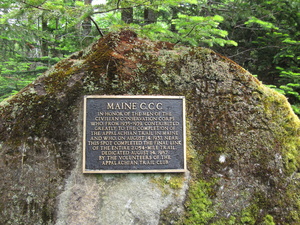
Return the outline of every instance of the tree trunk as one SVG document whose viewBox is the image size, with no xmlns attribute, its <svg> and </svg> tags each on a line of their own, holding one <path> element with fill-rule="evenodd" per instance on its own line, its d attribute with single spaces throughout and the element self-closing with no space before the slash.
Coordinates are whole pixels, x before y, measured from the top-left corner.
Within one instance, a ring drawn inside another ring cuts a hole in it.
<svg viewBox="0 0 300 225">
<path fill-rule="evenodd" d="M 91 21 L 87 16 L 87 19 L 86 17 L 82 23 L 82 25 L 83 33 L 82 31 L 83 36 L 86 36 L 90 34 L 92 25 Z M 84 4 L 87 5 L 91 5 L 92 1 L 93 0 L 84 0 Z"/>
<path fill-rule="evenodd" d="M 133 8 L 131 7 L 129 8 L 123 9 L 121 13 L 121 17 L 122 21 L 123 21 L 128 24 L 133 23 Z"/>
<path fill-rule="evenodd" d="M 42 38 L 41 41 L 41 52 L 42 56 L 48 56 L 48 43 L 46 39 L 44 38 Z M 42 18 L 42 31 L 44 32 L 48 30 L 48 22 L 43 16 Z"/>
<path fill-rule="evenodd" d="M 178 17 L 178 13 L 179 11 L 177 7 L 171 7 L 172 15 L 172 20 L 175 19 L 179 18 Z M 171 24 L 170 30 L 175 33 L 177 32 L 176 28 L 176 24 L 172 23 Z"/>
<path fill-rule="evenodd" d="M 144 18 L 145 24 L 148 24 L 155 23 L 157 18 L 156 17 L 155 11 L 153 9 L 147 8 L 144 11 Z"/>
</svg>

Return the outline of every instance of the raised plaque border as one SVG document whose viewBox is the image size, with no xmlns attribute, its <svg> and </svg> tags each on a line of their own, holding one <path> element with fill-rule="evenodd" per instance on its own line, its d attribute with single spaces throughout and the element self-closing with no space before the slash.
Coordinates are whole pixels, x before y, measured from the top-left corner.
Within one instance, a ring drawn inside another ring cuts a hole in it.
<svg viewBox="0 0 300 225">
<path fill-rule="evenodd" d="M 186 156 L 186 119 L 185 100 L 185 96 L 165 96 L 153 95 L 155 96 L 147 95 L 86 95 L 85 97 L 84 95 L 83 116 L 83 169 L 83 173 L 96 174 L 107 174 L 130 173 L 183 173 L 187 171 Z M 183 128 L 183 150 L 184 164 L 184 168 L 182 169 L 177 169 L 143 170 L 138 170 L 140 169 L 134 170 L 86 170 L 86 114 L 86 108 L 87 99 L 89 98 L 109 98 L 116 99 L 114 98 L 125 99 L 180 99 L 184 102 L 182 102 L 183 107 L 182 111 L 183 115 L 182 114 L 183 122 L 182 120 Z"/>
</svg>

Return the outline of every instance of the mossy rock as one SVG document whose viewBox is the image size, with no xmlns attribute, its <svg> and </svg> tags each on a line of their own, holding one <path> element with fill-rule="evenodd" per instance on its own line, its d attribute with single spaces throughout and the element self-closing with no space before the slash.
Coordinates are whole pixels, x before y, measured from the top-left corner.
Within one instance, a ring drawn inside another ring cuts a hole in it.
<svg viewBox="0 0 300 225">
<path fill-rule="evenodd" d="M 42 76 L 11 98 L 1 103 L 0 132 L 0 161 L 1 185 L 0 224 L 130 224 L 212 224 L 299 224 L 300 206 L 300 122 L 293 112 L 285 97 L 264 86 L 248 72 L 234 62 L 206 48 L 190 48 L 163 42 L 155 42 L 140 38 L 132 31 L 124 30 L 104 36 L 88 48 L 71 56 L 55 65 Z M 180 175 L 165 174 L 84 175 L 81 172 L 83 95 L 181 95 L 186 97 L 188 173 Z M 136 198 L 132 189 L 138 191 Z"/>
</svg>

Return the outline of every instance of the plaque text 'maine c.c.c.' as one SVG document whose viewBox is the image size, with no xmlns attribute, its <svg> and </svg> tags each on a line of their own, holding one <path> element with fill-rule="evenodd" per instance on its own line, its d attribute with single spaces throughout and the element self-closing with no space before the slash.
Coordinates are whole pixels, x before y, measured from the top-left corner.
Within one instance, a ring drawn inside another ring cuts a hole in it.
<svg viewBox="0 0 300 225">
<path fill-rule="evenodd" d="M 85 96 L 84 103 L 84 121 L 83 154 L 83 173 L 128 173 L 183 172 L 186 170 L 185 137 L 185 99 L 181 96 Z"/>
</svg>

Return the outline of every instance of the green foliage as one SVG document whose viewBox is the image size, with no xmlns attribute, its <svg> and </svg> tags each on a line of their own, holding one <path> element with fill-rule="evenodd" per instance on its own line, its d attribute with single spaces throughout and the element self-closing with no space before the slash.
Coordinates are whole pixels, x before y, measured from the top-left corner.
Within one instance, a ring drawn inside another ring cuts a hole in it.
<svg viewBox="0 0 300 225">
<path fill-rule="evenodd" d="M 222 46 L 226 44 L 232 45 L 236 46 L 238 44 L 235 41 L 223 39 L 227 37 L 228 33 L 227 31 L 222 30 L 218 28 L 219 24 L 223 21 L 223 17 L 218 15 L 212 17 L 192 16 L 182 14 L 178 14 L 178 19 L 173 20 L 176 25 L 178 32 L 177 37 L 179 42 L 187 44 L 194 46 L 198 46 L 202 43 L 206 43 L 207 45 L 211 47 L 215 44 Z"/>
<path fill-rule="evenodd" d="M 108 0 L 107 4 L 89 5 L 83 1 L 63 0 L 2 0 L 0 4 L 0 47 L 1 51 L 0 68 L 0 75 L 4 81 L 0 86 L 0 95 L 12 89 L 5 86 L 9 80 L 13 82 L 14 91 L 19 90 L 21 80 L 32 80 L 42 72 L 41 67 L 46 68 L 52 65 L 59 60 L 87 46 L 95 40 L 99 38 L 100 32 L 106 33 L 124 28 L 134 29 L 139 35 L 155 40 L 166 41 L 178 44 L 209 47 L 235 61 L 257 76 L 260 80 L 286 95 L 296 113 L 300 114 L 299 60 L 300 56 L 299 42 L 300 16 L 300 1 L 271 0 L 267 1 L 222 0 L 214 2 L 190 0 L 186 1 L 174 0 Z M 122 20 L 122 9 L 133 8 L 133 22 L 129 24 Z M 147 9 L 152 10 L 155 16 L 149 24 L 144 17 Z M 20 76 L 20 72 L 25 72 L 26 76 Z M 43 57 L 49 57 L 47 61 Z"/>
<path fill-rule="evenodd" d="M 273 24 L 273 23 L 261 20 L 255 17 L 250 17 L 250 19 L 244 23 L 246 24 L 244 25 L 250 25 L 257 24 L 264 29 L 273 29 L 277 30 L 280 29 Z"/>
<path fill-rule="evenodd" d="M 129 6 L 134 8 L 134 23 L 130 24 L 127 24 L 121 20 L 120 12 L 116 11 L 112 14 L 108 13 L 107 15 L 110 19 L 110 24 L 104 28 L 105 30 L 114 31 L 123 27 L 129 28 L 134 30 L 139 34 L 147 37 L 153 40 L 158 40 L 197 46 L 201 45 L 206 46 L 221 45 L 219 46 L 230 45 L 238 45 L 235 41 L 227 39 L 227 32 L 218 27 L 223 20 L 222 16 L 217 15 L 206 17 L 200 15 L 200 13 L 196 13 L 196 8 L 200 8 L 201 4 L 196 1 L 185 1 L 183 4 L 181 1 L 173 0 L 166 1 L 157 1 L 153 2 L 149 1 L 143 1 L 143 4 L 136 1 L 129 1 L 123 2 L 123 7 L 127 7 Z M 152 9 L 156 15 L 156 23 L 144 24 L 144 15 L 143 13 L 145 9 Z M 171 29 L 175 27 L 175 31 Z M 105 15 L 103 19 L 107 18 Z"/>
<path fill-rule="evenodd" d="M 0 100 L 1 100 L 18 91 L 28 84 L 44 71 L 64 57 L 84 47 L 90 43 L 84 43 L 85 36 L 81 36 L 83 28 L 78 29 L 78 24 L 93 12 L 90 6 L 82 5 L 82 2 L 74 2 L 70 0 L 64 1 L 57 0 L 39 1 L 28 0 L 26 1 L 5 1 L 0 4 L 0 35 L 1 58 L 0 61 Z"/>
<path fill-rule="evenodd" d="M 217 51 L 229 57 L 247 69 L 252 73 L 258 75 L 258 78 L 266 84 L 272 85 L 278 90 L 287 96 L 295 111 L 299 113 L 299 99 L 298 95 L 300 90 L 296 84 L 299 84 L 299 36 L 300 22 L 299 17 L 300 5 L 300 1 L 287 1 L 281 0 L 259 1 L 220 1 L 216 4 L 204 6 L 206 12 L 210 14 L 214 13 L 220 15 L 224 18 L 224 22 L 220 24 L 220 27 L 228 32 L 228 37 L 238 43 L 237 48 L 230 48 L 226 47 L 221 49 L 217 47 Z"/>
</svg>

